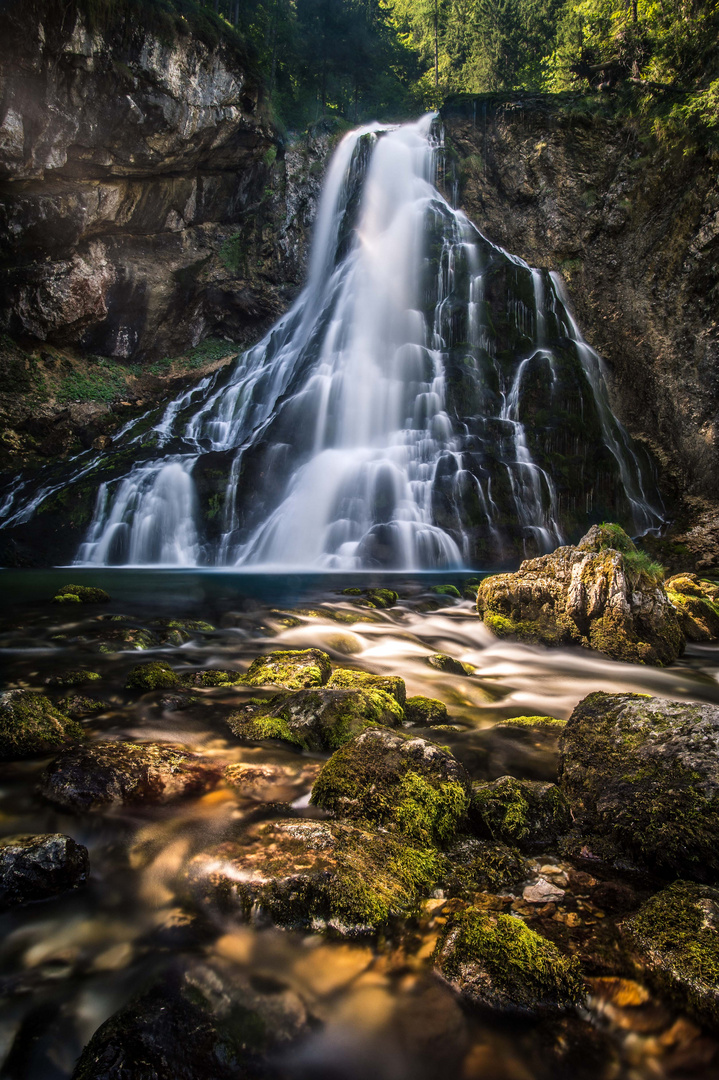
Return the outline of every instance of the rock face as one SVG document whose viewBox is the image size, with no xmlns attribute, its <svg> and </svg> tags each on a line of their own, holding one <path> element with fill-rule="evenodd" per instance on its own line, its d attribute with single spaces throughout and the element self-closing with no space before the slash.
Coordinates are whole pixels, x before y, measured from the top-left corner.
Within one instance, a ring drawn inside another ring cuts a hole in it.
<svg viewBox="0 0 719 1080">
<path fill-rule="evenodd" d="M 84 729 L 44 695 L 20 689 L 7 691 L 0 695 L 0 759 L 11 760 L 44 753 L 48 754 L 84 737 Z"/>
<path fill-rule="evenodd" d="M 719 443 L 716 430 L 719 344 L 714 299 L 719 278 L 719 196 L 711 160 L 648 144 L 626 121 L 586 111 L 568 96 L 498 94 L 445 105 L 442 115 L 459 186 L 458 203 L 489 238 L 536 266 L 559 271 L 567 284 L 580 324 L 589 342 L 606 358 L 612 408 L 633 435 L 649 444 L 660 459 L 664 491 L 698 496 L 717 508 L 716 477 L 719 467 Z"/>
<path fill-rule="evenodd" d="M 719 852 L 715 841 L 719 827 L 719 707 L 706 704 L 689 704 L 641 695 L 596 693 L 588 696 L 576 707 L 563 733 L 561 743 L 560 783 L 569 801 L 575 826 L 574 848 L 614 861 L 623 858 L 662 872 L 712 881 L 719 871 Z"/>
<path fill-rule="evenodd" d="M 0 224 L 3 230 L 1 327 L 8 332 L 127 359 L 179 353 L 211 333 L 229 336 L 238 343 L 252 340 L 283 311 L 302 274 L 306 233 L 316 208 L 322 163 L 330 142 L 327 130 L 297 149 L 280 143 L 258 106 L 258 87 L 245 62 L 225 44 L 206 44 L 196 35 L 159 33 L 130 23 L 131 13 L 91 27 L 73 2 L 61 8 L 47 1 L 30 21 L 20 3 L 5 4 L 0 20 L 0 56 L 4 77 L 3 110 L 0 116 Z"/>
<path fill-rule="evenodd" d="M 50 898 L 74 889 L 84 883 L 89 873 L 89 862 L 87 849 L 68 836 L 62 834 L 13 835 L 0 839 L 0 909 L 17 906 Z"/>
<path fill-rule="evenodd" d="M 684 640 L 676 612 L 661 582 L 644 560 L 629 537 L 617 526 L 593 526 L 576 547 L 562 546 L 549 555 L 524 561 L 516 573 L 494 575 L 483 580 L 478 588 L 477 608 L 486 625 L 499 636 L 515 637 L 526 642 L 552 645 L 577 644 L 596 649 L 615 659 L 637 663 L 668 664 L 683 652 Z"/>
</svg>

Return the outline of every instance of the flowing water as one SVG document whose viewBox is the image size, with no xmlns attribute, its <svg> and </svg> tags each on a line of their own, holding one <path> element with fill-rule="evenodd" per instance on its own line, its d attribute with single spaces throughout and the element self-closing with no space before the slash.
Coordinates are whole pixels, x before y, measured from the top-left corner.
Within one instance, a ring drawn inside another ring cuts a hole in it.
<svg viewBox="0 0 719 1080">
<path fill-rule="evenodd" d="M 0 765 L 0 818 L 4 834 L 64 831 L 89 848 L 92 872 L 87 887 L 62 898 L 0 915 L 0 1076 L 5 1080 L 65 1080 L 94 1029 L 150 980 L 178 963 L 203 962 L 231 989 L 264 993 L 312 1022 L 298 1049 L 279 1059 L 282 1077 L 350 1080 L 652 1080 L 690 1075 L 703 1080 L 716 1076 L 719 1047 L 644 988 L 629 1008 L 607 1001 L 601 982 L 595 982 L 585 1011 L 579 1018 L 537 1023 L 501 1020 L 461 1008 L 450 990 L 432 974 L 430 955 L 443 920 L 441 897 L 429 900 L 416 924 L 394 936 L 350 941 L 279 931 L 224 915 L 199 917 L 182 893 L 182 868 L 195 853 L 239 832 L 260 815 L 307 814 L 307 794 L 323 756 L 294 752 L 277 743 L 242 744 L 231 733 L 224 718 L 254 691 L 240 686 L 198 690 L 189 704 L 160 691 L 140 696 L 124 689 L 127 672 L 140 661 L 163 658 L 180 671 L 211 667 L 244 671 L 252 658 L 270 649 L 321 646 L 337 665 L 405 677 L 408 695 L 424 694 L 446 702 L 452 723 L 438 734 L 478 779 L 503 775 L 552 780 L 556 773 L 556 743 L 511 737 L 493 725 L 518 714 L 567 717 L 579 699 L 595 690 L 640 692 L 719 704 L 719 649 L 695 647 L 681 664 L 662 670 L 616 663 L 579 649 L 550 650 L 496 640 L 477 618 L 471 603 L 432 595 L 428 586 L 439 581 L 463 585 L 459 575 L 267 575 L 171 570 L 72 570 L 80 583 L 105 587 L 116 599 L 107 607 L 74 609 L 46 603 L 68 571 L 2 572 L 6 610 L 0 621 L 0 643 L 8 685 L 37 689 L 57 698 L 66 691 L 46 688 L 47 678 L 82 665 L 101 674 L 90 691 L 105 703 L 102 711 L 84 723 L 90 740 L 167 740 L 187 745 L 210 761 L 283 765 L 287 778 L 257 794 L 222 786 L 207 795 L 158 806 L 120 807 L 100 812 L 69 814 L 44 803 L 35 788 L 46 759 Z M 588 874 L 553 914 L 539 915 L 522 906 L 521 885 L 496 900 L 550 937 L 567 931 L 568 920 L 592 976 L 637 976 L 621 957 L 606 958 L 618 916 L 587 884 Z M 159 619 L 206 619 L 215 626 L 174 647 L 136 638 L 139 632 L 160 633 Z M 400 603 L 385 611 L 354 608 L 342 588 L 392 586 L 400 592 Z M 472 665 L 465 676 L 442 674 L 426 662 L 437 651 Z M 568 873 L 555 850 L 533 859 L 533 872 Z M 629 875 L 617 885 L 640 903 L 647 884 Z"/>
<path fill-rule="evenodd" d="M 663 510 L 648 464 L 611 412 L 599 357 L 581 337 L 558 276 L 534 268 L 490 243 L 436 186 L 443 131 L 434 115 L 415 123 L 390 128 L 374 124 L 345 135 L 331 160 L 321 197 L 306 287 L 290 310 L 259 344 L 161 410 L 129 425 L 101 455 L 89 450 L 63 472 L 14 486 L 0 511 L 4 527 L 18 528 L 61 498 L 93 511 L 75 562 L 90 565 L 221 565 L 336 569 L 494 567 L 577 538 L 594 521 L 617 520 L 637 536 L 660 526 Z"/>
</svg>

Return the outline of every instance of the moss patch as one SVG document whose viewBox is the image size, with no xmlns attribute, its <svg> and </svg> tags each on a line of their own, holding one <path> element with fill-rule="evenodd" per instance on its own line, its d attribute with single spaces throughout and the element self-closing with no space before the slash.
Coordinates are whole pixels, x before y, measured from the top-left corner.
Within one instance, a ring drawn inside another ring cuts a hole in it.
<svg viewBox="0 0 719 1080">
<path fill-rule="evenodd" d="M 412 724 L 426 726 L 430 725 L 445 724 L 449 719 L 446 705 L 437 699 L 420 696 L 415 696 L 406 700 L 405 705 L 405 720 Z"/>
<path fill-rule="evenodd" d="M 331 672 L 331 661 L 327 654 L 317 649 L 291 651 L 277 651 L 255 659 L 241 681 L 247 685 L 256 686 L 273 684 L 282 686 L 288 689 L 300 689 L 324 685 L 329 679 Z"/>
<path fill-rule="evenodd" d="M 0 756 L 6 760 L 13 760 L 37 754 L 50 753 L 84 738 L 84 729 L 44 695 L 23 690 L 12 690 L 0 694 Z"/>
<path fill-rule="evenodd" d="M 491 782 L 474 782 L 472 788 L 471 818 L 479 833 L 490 839 L 527 848 L 540 847 L 552 842 L 569 829 L 571 822 L 568 805 L 561 791 L 555 784 L 536 781 L 520 781 L 508 775 Z"/>
<path fill-rule="evenodd" d="M 150 691 L 160 689 L 173 689 L 182 685 L 179 677 L 166 662 L 159 661 L 138 665 L 131 670 L 125 684 L 127 689 Z"/>
<path fill-rule="evenodd" d="M 328 688 L 339 688 L 358 689 L 373 688 L 381 690 L 395 698 L 400 706 L 404 706 L 406 698 L 406 692 L 404 680 L 398 676 L 381 676 L 362 671 L 358 671 L 346 669 L 335 669 L 327 683 Z"/>
</svg>

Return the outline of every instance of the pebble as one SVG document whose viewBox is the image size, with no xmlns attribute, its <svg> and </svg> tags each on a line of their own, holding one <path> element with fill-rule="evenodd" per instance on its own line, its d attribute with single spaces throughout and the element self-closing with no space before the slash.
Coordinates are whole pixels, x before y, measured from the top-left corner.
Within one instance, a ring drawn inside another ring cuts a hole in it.
<svg viewBox="0 0 719 1080">
<path fill-rule="evenodd" d="M 526 902 L 534 904 L 546 904 L 552 902 L 557 902 L 563 898 L 565 894 L 565 890 L 559 888 L 541 876 L 537 881 L 532 884 L 525 887 L 523 891 L 523 898 Z"/>
</svg>

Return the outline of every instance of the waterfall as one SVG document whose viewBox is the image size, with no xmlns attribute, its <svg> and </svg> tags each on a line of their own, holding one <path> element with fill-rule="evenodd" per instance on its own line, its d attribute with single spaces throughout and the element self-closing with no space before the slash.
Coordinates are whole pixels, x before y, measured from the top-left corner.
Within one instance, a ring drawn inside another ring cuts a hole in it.
<svg viewBox="0 0 719 1080">
<path fill-rule="evenodd" d="M 397 127 L 372 124 L 345 135 L 331 160 L 320 201 L 306 286 L 291 309 L 258 344 L 167 406 L 153 424 L 131 423 L 114 441 L 101 465 L 80 462 L 69 483 L 92 472 L 97 493 L 92 520 L 77 556 L 78 564 L 226 565 L 333 569 L 388 568 L 416 569 L 498 564 L 553 549 L 604 516 L 622 522 L 636 535 L 661 525 L 661 505 L 645 463 L 610 409 L 600 359 L 580 335 L 557 276 L 535 269 L 492 244 L 437 189 L 437 162 L 443 135 L 435 115 Z M 28 504 L 9 499 L 5 524 L 27 519 Z"/>
</svg>

